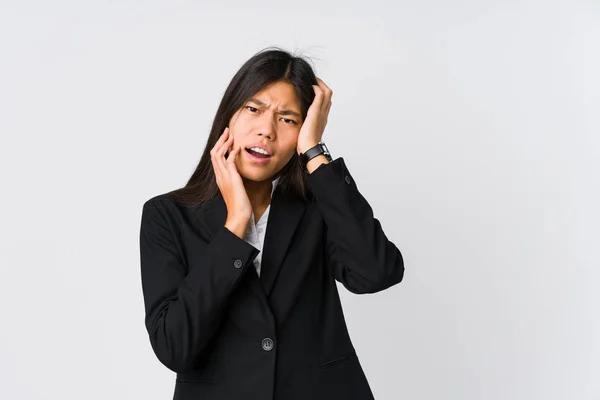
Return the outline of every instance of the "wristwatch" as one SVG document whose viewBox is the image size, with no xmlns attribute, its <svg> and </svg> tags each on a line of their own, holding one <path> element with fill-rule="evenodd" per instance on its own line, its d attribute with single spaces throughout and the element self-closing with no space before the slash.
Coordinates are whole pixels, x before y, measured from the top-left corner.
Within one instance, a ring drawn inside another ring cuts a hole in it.
<svg viewBox="0 0 600 400">
<path fill-rule="evenodd" d="M 329 151 L 324 142 L 320 141 L 317 145 L 307 150 L 303 153 L 299 154 L 299 158 L 300 166 L 303 171 L 308 174 L 309 172 L 307 168 L 307 163 L 313 158 L 321 154 L 324 154 L 329 162 L 333 161 Z"/>
</svg>

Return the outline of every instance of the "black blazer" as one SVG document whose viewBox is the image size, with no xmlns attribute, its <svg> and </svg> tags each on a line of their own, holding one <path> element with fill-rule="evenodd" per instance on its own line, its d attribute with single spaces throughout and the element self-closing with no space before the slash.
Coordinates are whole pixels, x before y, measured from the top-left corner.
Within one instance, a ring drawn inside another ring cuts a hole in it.
<svg viewBox="0 0 600 400">
<path fill-rule="evenodd" d="M 272 197 L 263 250 L 260 278 L 252 264 L 259 250 L 224 227 L 228 211 L 221 195 L 203 207 L 179 206 L 166 192 L 144 202 L 140 230 L 141 273 L 145 310 L 145 324 L 154 353 L 165 366 L 177 373 L 173 399 L 266 400 L 318 400 L 373 399 L 373 395 L 348 333 L 335 280 L 339 281 L 350 291 L 357 294 L 378 292 L 400 282 L 404 273 L 403 259 L 399 250 L 385 235 L 369 204 L 360 193 L 341 156 L 328 164 L 322 164 L 307 177 L 315 198 L 307 203 L 277 187 Z"/>
</svg>

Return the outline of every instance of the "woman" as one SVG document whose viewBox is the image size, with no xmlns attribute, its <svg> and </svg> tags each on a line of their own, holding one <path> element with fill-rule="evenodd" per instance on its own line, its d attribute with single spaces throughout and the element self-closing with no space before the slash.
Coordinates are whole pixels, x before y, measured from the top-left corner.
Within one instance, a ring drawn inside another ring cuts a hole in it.
<svg viewBox="0 0 600 400">
<path fill-rule="evenodd" d="M 219 106 L 206 147 L 196 170 L 184 188 L 155 196 L 144 203 L 141 220 L 140 241 L 142 283 L 146 315 L 145 323 L 155 355 L 167 367 L 177 373 L 173 399 L 373 399 L 372 393 L 348 333 L 335 280 L 354 293 L 376 293 L 402 281 L 404 268 L 401 252 L 387 238 L 367 201 L 360 193 L 342 157 L 333 160 L 321 141 L 331 104 L 332 91 L 314 73 L 306 61 L 279 49 L 265 49 L 248 60 L 232 79 Z"/>
</svg>

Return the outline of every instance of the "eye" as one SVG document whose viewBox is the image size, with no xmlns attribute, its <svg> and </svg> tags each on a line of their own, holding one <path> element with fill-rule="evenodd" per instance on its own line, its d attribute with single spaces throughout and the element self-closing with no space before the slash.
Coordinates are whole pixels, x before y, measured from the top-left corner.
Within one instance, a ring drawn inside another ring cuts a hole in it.
<svg viewBox="0 0 600 400">
<path fill-rule="evenodd" d="M 254 107 L 250 106 L 245 106 L 246 109 L 250 109 L 248 110 L 253 113 L 256 111 L 258 111 L 258 109 Z"/>
<path fill-rule="evenodd" d="M 295 121 L 290 119 L 282 118 L 282 120 L 286 121 L 286 124 L 296 124 L 296 122 Z"/>
</svg>

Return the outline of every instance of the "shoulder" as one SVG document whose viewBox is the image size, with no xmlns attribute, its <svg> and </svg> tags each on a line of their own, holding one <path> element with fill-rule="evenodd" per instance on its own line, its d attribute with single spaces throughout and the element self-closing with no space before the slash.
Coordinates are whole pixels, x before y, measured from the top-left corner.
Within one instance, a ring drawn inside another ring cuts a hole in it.
<svg viewBox="0 0 600 400">
<path fill-rule="evenodd" d="M 152 208 L 165 208 L 165 207 L 169 208 L 178 205 L 175 201 L 170 192 L 165 193 L 157 194 L 148 199 L 144 201 L 143 205 L 143 209 Z"/>
<path fill-rule="evenodd" d="M 183 224 L 196 218 L 198 218 L 198 214 L 204 206 L 185 204 L 171 191 L 154 195 L 143 202 L 142 209 L 143 214 L 155 215 L 162 219 L 170 220 L 175 225 Z"/>
<path fill-rule="evenodd" d="M 171 192 L 167 192 L 154 195 L 143 202 L 142 211 L 145 214 L 158 214 L 162 215 L 162 218 L 173 219 L 178 220 L 180 216 L 187 213 L 191 207 L 180 203 L 173 195 Z"/>
</svg>

